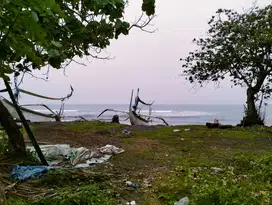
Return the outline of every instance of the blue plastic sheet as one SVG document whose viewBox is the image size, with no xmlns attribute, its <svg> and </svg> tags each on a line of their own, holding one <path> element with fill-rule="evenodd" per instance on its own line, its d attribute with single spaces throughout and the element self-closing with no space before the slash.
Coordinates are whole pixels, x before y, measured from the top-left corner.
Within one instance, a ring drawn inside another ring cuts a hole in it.
<svg viewBox="0 0 272 205">
<path fill-rule="evenodd" d="M 13 179 L 23 181 L 29 179 L 42 177 L 41 176 L 48 172 L 48 170 L 53 169 L 53 167 L 47 166 L 24 166 L 14 165 L 12 169 L 10 177 Z"/>
</svg>

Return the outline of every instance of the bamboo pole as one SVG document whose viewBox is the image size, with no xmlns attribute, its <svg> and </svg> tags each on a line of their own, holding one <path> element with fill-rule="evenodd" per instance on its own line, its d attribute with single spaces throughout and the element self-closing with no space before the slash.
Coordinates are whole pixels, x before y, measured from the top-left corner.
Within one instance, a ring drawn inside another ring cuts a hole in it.
<svg viewBox="0 0 272 205">
<path fill-rule="evenodd" d="M 5 193 L 4 187 L 0 184 L 0 205 L 7 205 L 7 203 Z"/>
</svg>

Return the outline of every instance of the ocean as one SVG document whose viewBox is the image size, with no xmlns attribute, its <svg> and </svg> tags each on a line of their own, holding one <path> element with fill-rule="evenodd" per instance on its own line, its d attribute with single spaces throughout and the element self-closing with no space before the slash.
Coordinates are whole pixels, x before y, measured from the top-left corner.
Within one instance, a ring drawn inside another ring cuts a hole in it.
<svg viewBox="0 0 272 205">
<path fill-rule="evenodd" d="M 239 123 L 243 116 L 243 105 L 171 105 L 162 105 L 154 104 L 152 107 L 152 115 L 162 117 L 171 125 L 189 125 L 187 124 L 203 125 L 207 122 L 212 122 L 216 119 L 219 119 L 220 123 L 224 124 L 228 124 L 235 125 Z M 98 105 L 90 104 L 66 104 L 65 106 L 64 117 L 65 115 L 64 121 L 68 121 L 79 120 L 78 116 L 81 116 L 88 120 L 98 120 L 97 116 L 105 109 L 109 108 L 119 110 L 128 111 L 128 104 L 123 105 L 103 104 Z M 122 113 L 106 112 L 98 119 L 105 121 L 110 121 L 113 115 L 118 114 L 120 119 L 120 123 L 129 124 L 129 120 L 124 121 L 127 116 Z M 272 105 L 268 105 L 266 109 L 266 125 L 272 125 Z M 53 110 L 59 110 L 60 105 L 47 105 Z M 48 113 L 45 109 L 38 107 L 34 108 L 34 110 L 42 112 Z M 142 114 L 148 114 L 148 110 L 147 107 L 143 107 L 141 111 Z"/>
</svg>

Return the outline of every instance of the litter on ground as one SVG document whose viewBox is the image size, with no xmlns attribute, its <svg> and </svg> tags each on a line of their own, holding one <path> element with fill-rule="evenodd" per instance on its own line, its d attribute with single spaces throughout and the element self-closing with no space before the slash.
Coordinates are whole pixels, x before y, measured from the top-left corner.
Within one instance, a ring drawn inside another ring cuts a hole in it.
<svg viewBox="0 0 272 205">
<path fill-rule="evenodd" d="M 140 184 L 135 183 L 130 181 L 126 181 L 126 186 L 136 188 L 140 188 Z"/>
<path fill-rule="evenodd" d="M 83 147 L 77 148 L 72 148 L 67 144 L 58 144 L 54 145 L 40 145 L 41 150 L 43 154 L 49 165 L 50 166 L 24 166 L 14 165 L 11 172 L 10 177 L 17 180 L 22 181 L 29 179 L 41 177 L 51 169 L 63 168 L 67 167 L 80 168 L 86 168 L 92 165 L 106 162 L 108 160 L 114 155 L 119 154 L 124 152 L 124 150 L 113 145 L 107 145 L 103 147 L 93 150 L 92 151 L 88 149 Z M 34 147 L 27 147 L 28 150 L 36 154 L 37 159 L 39 159 L 35 151 Z"/>
<path fill-rule="evenodd" d="M 130 201 L 132 202 L 128 202 L 125 204 L 130 205 L 136 205 L 136 202 L 134 201 Z"/>
<path fill-rule="evenodd" d="M 41 150 L 43 154 L 49 165 L 50 166 L 54 166 L 69 167 L 73 166 L 79 168 L 88 167 L 88 165 L 102 163 L 106 162 L 113 155 L 119 154 L 124 152 L 124 150 L 113 145 L 107 145 L 103 147 L 96 149 L 90 150 L 86 148 L 82 147 L 78 148 L 71 148 L 70 145 L 66 144 L 57 144 L 55 145 L 40 145 Z M 35 149 L 31 146 L 26 148 L 31 152 L 35 153 Z"/>
<path fill-rule="evenodd" d="M 10 177 L 13 179 L 21 181 L 24 181 L 28 179 L 37 178 L 41 177 L 43 175 L 49 171 L 47 170 L 53 169 L 53 167 L 45 166 L 24 166 L 14 165 L 11 172 Z"/>
<path fill-rule="evenodd" d="M 188 205 L 189 203 L 189 198 L 187 197 L 185 197 L 183 198 L 178 201 L 173 204 L 175 205 Z"/>
</svg>

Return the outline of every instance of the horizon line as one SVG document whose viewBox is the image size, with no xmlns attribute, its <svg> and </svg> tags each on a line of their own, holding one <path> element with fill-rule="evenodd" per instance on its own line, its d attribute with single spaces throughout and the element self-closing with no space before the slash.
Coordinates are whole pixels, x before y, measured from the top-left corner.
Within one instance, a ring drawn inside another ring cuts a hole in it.
<svg viewBox="0 0 272 205">
<path fill-rule="evenodd" d="M 158 104 L 154 104 L 153 106 L 160 105 L 245 105 L 245 103 L 240 103 L 242 104 L 237 103 L 223 104 L 219 104 L 221 103 L 215 104 L 216 103 L 211 104 L 203 103 L 205 104 L 193 103 L 162 103 Z M 67 106 L 67 104 L 80 105 L 129 105 L 126 103 L 65 103 Z M 59 104 L 55 104 L 47 103 L 53 105 L 57 105 Z M 272 105 L 272 103 L 270 104 L 267 105 Z"/>
</svg>

